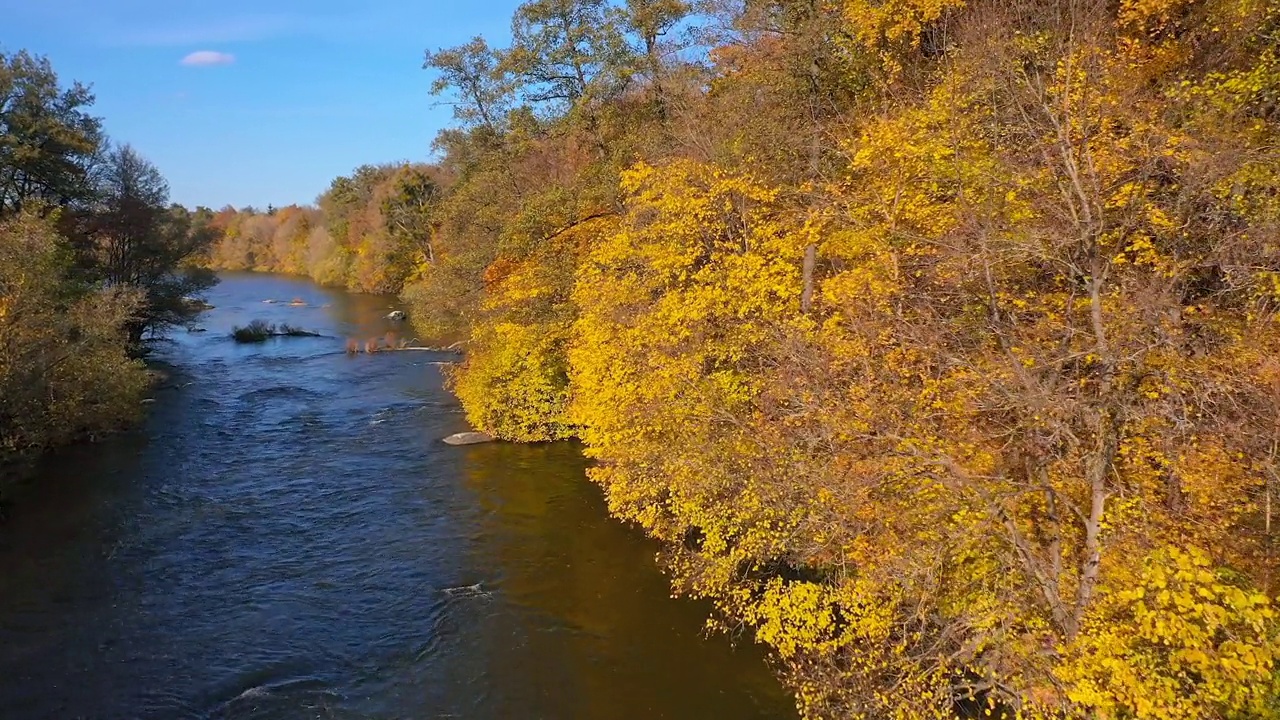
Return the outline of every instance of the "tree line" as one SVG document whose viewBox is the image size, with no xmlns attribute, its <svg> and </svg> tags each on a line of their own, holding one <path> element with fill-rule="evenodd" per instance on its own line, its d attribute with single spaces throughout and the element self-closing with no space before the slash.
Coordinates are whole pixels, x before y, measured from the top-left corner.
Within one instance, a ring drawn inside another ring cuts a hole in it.
<svg viewBox="0 0 1280 720">
<path fill-rule="evenodd" d="M 474 426 L 514 441 L 581 438 L 613 513 L 663 541 L 662 558 L 679 592 L 712 599 L 725 629 L 748 628 L 773 651 L 805 717 L 941 718 L 988 713 L 1025 718 L 1260 718 L 1280 715 L 1274 512 L 1280 467 L 1280 4 L 1272 0 L 705 0 L 529 0 L 515 12 L 510 47 L 493 48 L 482 38 L 425 55 L 437 93 L 454 107 L 456 123 L 437 138 L 438 163 L 420 168 L 369 168 L 336 182 L 307 221 L 325 236 L 284 244 L 312 275 L 360 289 L 402 292 L 423 332 L 468 338 L 468 356 L 451 380 Z M 395 205 L 414 219 L 396 225 L 386 202 L 399 172 L 430 179 L 429 201 Z"/>
<path fill-rule="evenodd" d="M 149 341 L 171 326 L 186 323 L 196 312 L 190 298 L 214 284 L 213 274 L 189 263 L 217 237 L 208 225 L 209 211 L 192 212 L 169 202 L 168 185 L 157 169 L 129 145 L 112 144 L 104 134 L 101 120 L 90 113 L 94 98 L 89 88 L 78 83 L 62 86 L 48 60 L 24 51 L 0 55 L 0 474 L 14 470 L 14 461 L 62 443 L 114 430 L 136 419 L 149 378 L 141 359 Z"/>
<path fill-rule="evenodd" d="M 308 276 L 321 283 L 368 293 L 399 293 L 416 266 L 430 260 L 430 222 L 440 191 L 442 177 L 438 167 L 406 163 L 359 167 L 348 177 L 336 178 L 314 206 L 293 205 L 282 208 L 225 208 L 213 214 L 210 225 L 218 238 L 208 254 L 207 265 L 219 269 L 276 272 Z"/>
</svg>

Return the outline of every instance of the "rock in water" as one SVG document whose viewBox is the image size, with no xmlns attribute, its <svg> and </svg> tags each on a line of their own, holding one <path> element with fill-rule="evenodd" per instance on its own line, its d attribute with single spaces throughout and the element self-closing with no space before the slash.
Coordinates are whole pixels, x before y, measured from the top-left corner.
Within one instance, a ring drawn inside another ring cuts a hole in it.
<svg viewBox="0 0 1280 720">
<path fill-rule="evenodd" d="M 401 321 L 405 320 L 407 316 L 405 312 L 400 310 L 395 310 L 385 316 L 387 320 L 397 321 Z"/>
<path fill-rule="evenodd" d="M 479 432 L 462 432 L 444 438 L 444 442 L 451 445 L 468 445 L 492 442 L 495 438 L 485 433 Z"/>
</svg>

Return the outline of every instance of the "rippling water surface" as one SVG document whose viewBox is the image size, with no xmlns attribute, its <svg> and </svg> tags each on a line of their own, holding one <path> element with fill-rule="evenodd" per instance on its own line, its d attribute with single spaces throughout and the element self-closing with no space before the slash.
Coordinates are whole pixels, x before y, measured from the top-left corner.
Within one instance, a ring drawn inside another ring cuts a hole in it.
<svg viewBox="0 0 1280 720">
<path fill-rule="evenodd" d="M 57 454 L 17 496 L 0 531 L 0 718 L 784 718 L 795 714 L 755 648 L 701 632 L 705 606 L 671 598 L 647 541 L 607 517 L 597 489 L 584 480 L 584 462 L 574 445 L 448 447 L 438 439 L 467 428 L 455 401 L 441 386 L 441 356 L 419 351 L 350 357 L 342 351 L 345 338 L 379 336 L 395 327 L 383 318 L 395 299 L 350 295 L 281 276 L 229 275 L 211 293 L 204 334 L 178 333 L 162 356 L 176 367 L 170 388 L 159 391 L 147 424 L 137 433 Z M 326 337 L 277 339 L 257 346 L 236 345 L 226 333 L 256 318 L 299 325 Z"/>
</svg>

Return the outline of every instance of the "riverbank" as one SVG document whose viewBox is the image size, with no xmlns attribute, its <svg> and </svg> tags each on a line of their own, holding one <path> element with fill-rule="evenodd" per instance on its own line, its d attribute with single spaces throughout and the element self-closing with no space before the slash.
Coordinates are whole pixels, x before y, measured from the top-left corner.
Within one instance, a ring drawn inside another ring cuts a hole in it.
<svg viewBox="0 0 1280 720">
<path fill-rule="evenodd" d="M 149 405 L 155 402 L 161 392 L 179 387 L 188 377 L 180 365 L 152 354 L 141 362 L 141 368 L 129 368 L 139 370 L 143 381 L 137 385 L 135 394 L 117 399 L 120 407 L 113 415 L 119 419 L 114 424 L 83 429 L 76 434 L 64 437 L 56 444 L 32 447 L 5 454 L 0 460 L 0 521 L 6 516 L 3 508 L 11 503 L 11 495 L 37 472 L 41 463 L 50 455 L 77 445 L 95 445 L 131 432 L 137 432 L 140 425 L 145 422 Z"/>
</svg>

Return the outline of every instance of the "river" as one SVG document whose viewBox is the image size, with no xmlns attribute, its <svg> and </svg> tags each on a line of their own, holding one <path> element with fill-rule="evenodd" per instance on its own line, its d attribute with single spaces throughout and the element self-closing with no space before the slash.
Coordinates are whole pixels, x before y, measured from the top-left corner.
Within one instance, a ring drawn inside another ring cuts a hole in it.
<svg viewBox="0 0 1280 720">
<path fill-rule="evenodd" d="M 133 433 L 56 453 L 14 497 L 0 532 L 0 718 L 609 718 L 788 718 L 796 713 L 755 646 L 702 631 L 707 606 L 671 597 L 649 541 L 608 517 L 598 489 L 584 478 L 585 462 L 573 444 L 446 446 L 440 438 L 468 428 L 456 402 L 442 387 L 441 355 L 421 351 L 349 356 L 342 351 L 346 337 L 369 338 L 395 328 L 383 318 L 396 299 L 354 295 L 281 276 L 228 273 L 210 295 L 202 333 L 177 332 L 158 354 L 175 369 L 168 387 L 158 390 L 145 425 Z M 325 338 L 277 338 L 261 345 L 237 345 L 227 336 L 231 328 L 259 318 L 319 331 Z"/>
</svg>

